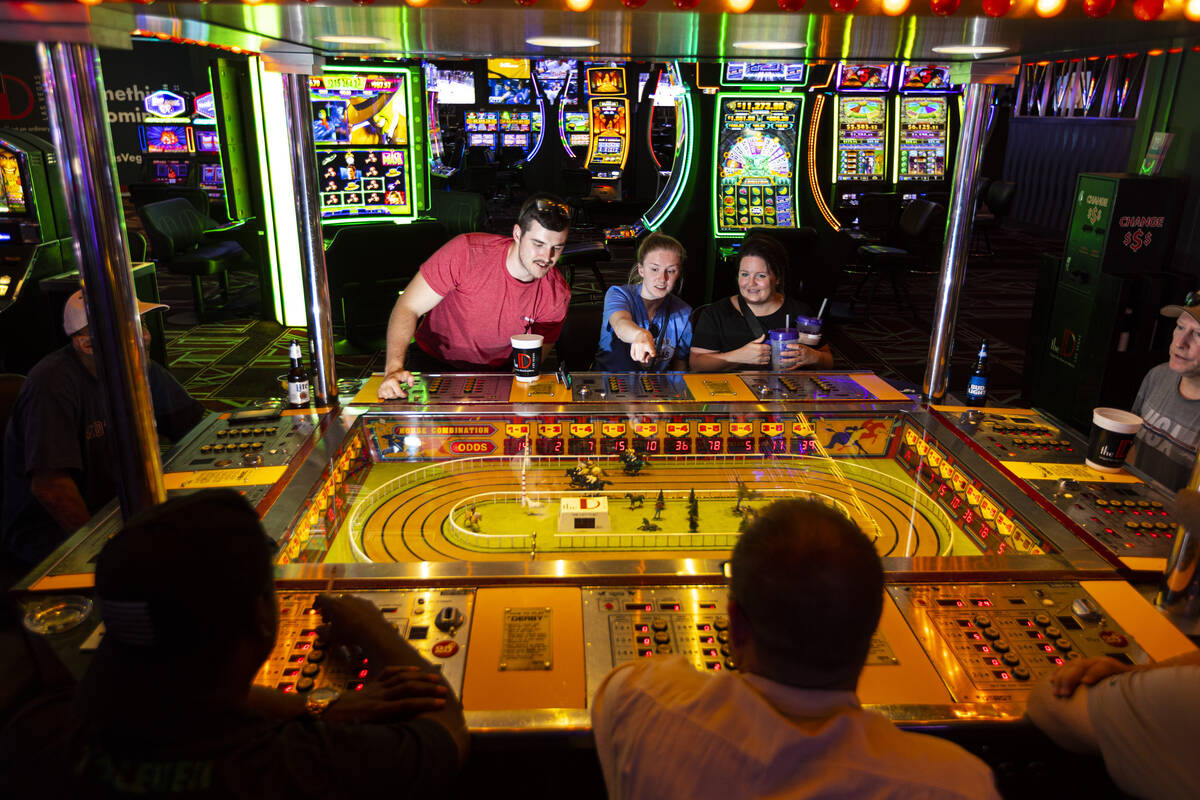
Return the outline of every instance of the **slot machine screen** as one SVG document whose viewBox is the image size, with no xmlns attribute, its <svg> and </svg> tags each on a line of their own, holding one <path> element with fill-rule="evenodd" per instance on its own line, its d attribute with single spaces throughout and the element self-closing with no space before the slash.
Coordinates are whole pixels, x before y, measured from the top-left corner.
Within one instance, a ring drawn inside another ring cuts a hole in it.
<svg viewBox="0 0 1200 800">
<path fill-rule="evenodd" d="M 577 134 L 581 133 L 585 135 L 589 133 L 590 129 L 587 112 L 583 111 L 566 111 L 564 117 L 564 126 L 566 131 L 570 134 Z"/>
<path fill-rule="evenodd" d="M 191 125 L 148 124 L 140 127 L 143 153 L 190 153 L 194 151 Z"/>
<path fill-rule="evenodd" d="M 436 80 L 437 99 L 439 104 L 472 105 L 476 103 L 474 73 L 466 70 L 438 70 Z"/>
<path fill-rule="evenodd" d="M 885 181 L 886 133 L 886 98 L 882 96 L 874 97 L 838 96 L 837 101 L 837 156 L 836 173 L 838 181 Z"/>
<path fill-rule="evenodd" d="M 153 183 L 170 185 L 187 184 L 191 165 L 187 161 L 175 160 L 152 160 Z"/>
<path fill-rule="evenodd" d="M 753 227 L 793 227 L 797 224 L 795 197 L 800 124 L 802 116 L 802 98 L 794 96 L 724 95 L 719 98 L 719 123 L 717 127 L 717 159 L 716 184 L 718 233 L 735 234 Z"/>
<path fill-rule="evenodd" d="M 215 153 L 219 152 L 219 139 L 218 132 L 214 129 L 196 127 L 195 130 L 195 137 L 197 152 L 206 153 Z"/>
<path fill-rule="evenodd" d="M 901 96 L 899 101 L 900 113 L 898 143 L 898 180 L 932 181 L 945 179 L 948 105 L 946 97 L 930 95 Z"/>
<path fill-rule="evenodd" d="M 746 84 L 751 85 L 767 83 L 803 85 L 806 81 L 806 67 L 804 63 L 792 62 L 726 62 L 725 67 L 724 84 Z"/>
<path fill-rule="evenodd" d="M 591 142 L 588 158 L 589 165 L 600 165 L 623 166 L 627 145 L 628 108 L 624 98 L 617 99 L 595 99 L 589 101 Z"/>
<path fill-rule="evenodd" d="M 624 69 L 617 67 L 588 67 L 587 72 L 588 91 L 589 95 L 625 95 L 625 74 Z"/>
<path fill-rule="evenodd" d="M 538 59 L 533 62 L 534 75 L 538 86 L 544 98 L 552 105 L 560 101 L 564 104 L 572 104 L 577 102 L 577 82 L 574 78 L 578 62 L 574 59 Z"/>
<path fill-rule="evenodd" d="M 488 103 L 494 105 L 527 105 L 532 103 L 532 83 L 530 77 L 530 63 L 528 59 L 487 59 L 489 94 Z"/>
<path fill-rule="evenodd" d="M 224 187 L 223 172 L 223 167 L 219 164 L 204 164 L 200 166 L 200 185 L 205 188 L 218 189 Z"/>
<path fill-rule="evenodd" d="M 498 127 L 501 132 L 530 132 L 532 125 L 532 121 L 531 112 L 527 111 L 501 111 L 499 115 Z"/>
<path fill-rule="evenodd" d="M 317 151 L 318 169 L 322 217 L 370 216 L 399 216 L 411 211 L 411 200 L 409 196 L 407 151 L 402 149 L 354 149 Z"/>
<path fill-rule="evenodd" d="M 23 176 L 21 166 L 21 156 L 17 153 L 9 150 L 0 144 L 0 201 L 0 215 L 9 216 L 25 216 L 29 210 L 28 198 L 30 194 L 27 188 L 27 182 Z"/>
<path fill-rule="evenodd" d="M 314 139 L 317 145 L 342 145 L 383 147 L 408 145 L 406 74 L 382 75 L 328 73 L 310 78 L 310 100 L 312 107 Z"/>
<path fill-rule="evenodd" d="M 478 147 L 495 148 L 496 140 L 495 134 L 485 133 L 471 133 L 469 136 L 469 146 L 474 147 Z"/>
<path fill-rule="evenodd" d="M 331 71 L 309 78 L 309 97 L 312 107 L 317 170 L 317 181 L 322 219 L 333 221 L 373 218 L 411 217 L 417 210 L 417 189 L 423 176 L 423 165 L 414 162 L 409 126 L 419 121 L 424 128 L 423 105 L 410 106 L 410 91 L 420 88 L 420 76 L 414 68 L 401 71 L 384 73 Z M 419 156 L 424 159 L 427 155 L 422 149 Z"/>
<path fill-rule="evenodd" d="M 469 133 L 478 132 L 493 132 L 497 130 L 498 124 L 498 116 L 496 112 L 492 111 L 488 111 L 471 110 L 465 112 L 464 123 L 465 130 Z"/>
<path fill-rule="evenodd" d="M 524 149 L 528 149 L 529 145 L 529 135 L 520 133 L 504 133 L 502 136 L 502 146 L 507 147 L 516 147 Z"/>
<path fill-rule="evenodd" d="M 905 65 L 900 87 L 901 91 L 945 91 L 952 90 L 949 67 L 942 65 L 930 65 Z"/>
</svg>

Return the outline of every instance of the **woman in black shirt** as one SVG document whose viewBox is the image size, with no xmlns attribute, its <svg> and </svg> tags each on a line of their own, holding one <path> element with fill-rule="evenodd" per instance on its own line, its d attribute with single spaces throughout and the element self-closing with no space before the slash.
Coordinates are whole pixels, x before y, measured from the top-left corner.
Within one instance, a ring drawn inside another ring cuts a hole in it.
<svg viewBox="0 0 1200 800">
<path fill-rule="evenodd" d="M 760 234 L 745 239 L 740 251 L 738 265 L 738 294 L 715 302 L 700 309 L 695 322 L 689 365 L 693 372 L 714 372 L 770 369 L 770 347 L 766 331 L 784 327 L 789 318 L 794 326 L 797 316 L 812 316 L 811 307 L 795 298 L 785 297 L 782 291 L 787 265 L 787 251 L 774 239 Z M 830 368 L 834 360 L 827 343 L 814 348 L 796 342 L 788 345 L 782 361 L 785 370 Z M 750 319 L 756 322 L 754 330 Z"/>
</svg>

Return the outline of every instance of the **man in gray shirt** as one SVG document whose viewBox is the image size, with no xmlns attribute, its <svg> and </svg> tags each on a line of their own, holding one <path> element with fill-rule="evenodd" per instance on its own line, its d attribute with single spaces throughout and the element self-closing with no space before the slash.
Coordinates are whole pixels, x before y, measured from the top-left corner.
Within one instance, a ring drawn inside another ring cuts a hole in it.
<svg viewBox="0 0 1200 800">
<path fill-rule="evenodd" d="M 1146 374 L 1131 410 L 1142 417 L 1145 423 L 1137 435 L 1132 464 L 1170 489 L 1176 490 L 1186 485 L 1197 457 L 1197 451 L 1200 446 L 1200 292 L 1191 292 L 1183 305 L 1170 305 L 1163 308 L 1161 314 L 1177 319 L 1167 363 L 1156 366 Z"/>
</svg>

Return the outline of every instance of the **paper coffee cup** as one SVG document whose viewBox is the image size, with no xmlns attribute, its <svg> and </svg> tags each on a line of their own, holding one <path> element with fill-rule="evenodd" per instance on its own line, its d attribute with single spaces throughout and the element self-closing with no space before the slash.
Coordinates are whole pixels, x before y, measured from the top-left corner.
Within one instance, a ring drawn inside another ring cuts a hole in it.
<svg viewBox="0 0 1200 800">
<path fill-rule="evenodd" d="M 1123 410 L 1110 408 L 1095 408 L 1093 414 L 1093 423 L 1089 440 L 1088 454 L 1085 460 L 1087 466 L 1100 472 L 1117 472 L 1121 470 L 1126 456 L 1133 445 L 1135 436 L 1143 424 L 1143 419 L 1139 416 Z"/>
<path fill-rule="evenodd" d="M 534 382 L 540 374 L 543 340 L 543 336 L 539 334 L 520 334 L 511 336 L 513 374 L 518 381 L 525 382 Z"/>
<path fill-rule="evenodd" d="M 772 371 L 779 371 L 783 370 L 782 357 L 786 344 L 797 341 L 799 335 L 796 329 L 788 328 L 783 329 L 773 329 L 768 332 L 768 336 L 771 348 L 771 355 L 770 366 Z"/>
</svg>

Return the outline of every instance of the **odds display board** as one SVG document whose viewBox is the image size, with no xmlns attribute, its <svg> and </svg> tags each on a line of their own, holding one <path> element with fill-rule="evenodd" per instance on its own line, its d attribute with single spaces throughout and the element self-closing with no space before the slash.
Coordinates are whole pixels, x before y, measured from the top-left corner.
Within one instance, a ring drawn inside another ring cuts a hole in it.
<svg viewBox="0 0 1200 800">
<path fill-rule="evenodd" d="M 413 99 L 421 96 L 417 67 L 374 73 L 331 72 L 309 78 L 322 220 L 338 222 L 414 217 L 425 204 L 427 166 L 424 139 L 413 132 L 424 130 L 424 104 Z"/>
<path fill-rule="evenodd" d="M 715 214 L 715 234 L 720 237 L 739 236 L 749 228 L 760 227 L 791 228 L 798 224 L 795 196 L 800 139 L 799 128 L 803 115 L 803 97 L 794 95 L 722 94 L 718 96 L 718 117 L 715 142 L 717 167 L 714 174 Z"/>
</svg>

